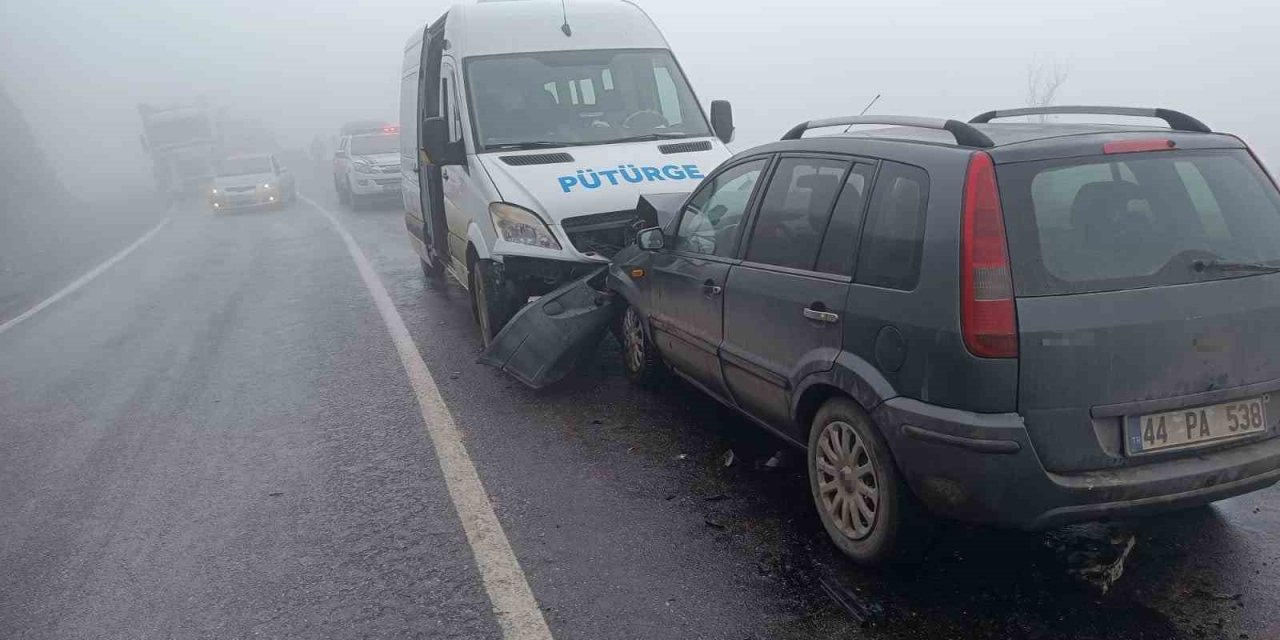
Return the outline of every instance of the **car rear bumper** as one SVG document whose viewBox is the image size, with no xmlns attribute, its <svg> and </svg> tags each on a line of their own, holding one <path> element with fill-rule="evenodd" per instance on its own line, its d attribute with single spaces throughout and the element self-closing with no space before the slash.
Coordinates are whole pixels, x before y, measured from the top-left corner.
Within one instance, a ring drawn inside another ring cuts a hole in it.
<svg viewBox="0 0 1280 640">
<path fill-rule="evenodd" d="M 1203 504 L 1265 488 L 1280 480 L 1280 438 L 1259 440 L 1224 449 L 1141 465 L 1068 474 L 1048 472 L 1040 462 L 1019 414 L 979 414 L 936 406 L 900 397 L 884 402 L 875 412 L 900 468 L 916 495 L 933 511 L 963 520 L 1031 529 L 1044 529 L 1077 522 L 1154 513 Z"/>
</svg>

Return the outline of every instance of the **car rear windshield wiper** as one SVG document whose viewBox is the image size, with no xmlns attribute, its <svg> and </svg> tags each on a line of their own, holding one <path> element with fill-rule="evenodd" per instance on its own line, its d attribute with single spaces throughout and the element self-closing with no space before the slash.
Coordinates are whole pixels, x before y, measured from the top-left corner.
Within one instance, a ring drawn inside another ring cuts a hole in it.
<svg viewBox="0 0 1280 640">
<path fill-rule="evenodd" d="M 1199 273 L 1211 270 L 1233 272 L 1243 271 L 1264 272 L 1280 272 L 1280 265 L 1272 265 L 1260 262 L 1245 262 L 1215 259 L 1211 260 L 1197 260 L 1192 263 L 1192 268 Z"/>
</svg>

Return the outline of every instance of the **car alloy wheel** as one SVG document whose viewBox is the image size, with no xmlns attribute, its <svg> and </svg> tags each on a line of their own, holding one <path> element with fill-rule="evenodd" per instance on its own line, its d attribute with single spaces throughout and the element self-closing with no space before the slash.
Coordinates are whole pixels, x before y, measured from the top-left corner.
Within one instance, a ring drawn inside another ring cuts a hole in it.
<svg viewBox="0 0 1280 640">
<path fill-rule="evenodd" d="M 818 440 L 819 446 L 817 457 L 818 486 L 822 505 L 837 530 L 851 540 L 863 540 L 875 529 L 880 501 L 881 475 L 869 449 L 851 425 L 842 421 L 833 421 L 825 426 Z"/>
</svg>

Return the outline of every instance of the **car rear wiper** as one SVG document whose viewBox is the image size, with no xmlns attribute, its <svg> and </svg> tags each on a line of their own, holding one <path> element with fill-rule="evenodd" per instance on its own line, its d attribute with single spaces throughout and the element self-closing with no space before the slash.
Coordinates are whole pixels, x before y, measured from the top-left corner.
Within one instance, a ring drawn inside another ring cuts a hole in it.
<svg viewBox="0 0 1280 640">
<path fill-rule="evenodd" d="M 1203 272 L 1211 270 L 1232 272 L 1237 271 L 1249 271 L 1271 273 L 1280 271 L 1280 265 L 1271 265 L 1260 262 L 1247 262 L 1214 259 L 1210 260 L 1195 260 L 1192 264 L 1192 268 L 1197 272 Z"/>
</svg>

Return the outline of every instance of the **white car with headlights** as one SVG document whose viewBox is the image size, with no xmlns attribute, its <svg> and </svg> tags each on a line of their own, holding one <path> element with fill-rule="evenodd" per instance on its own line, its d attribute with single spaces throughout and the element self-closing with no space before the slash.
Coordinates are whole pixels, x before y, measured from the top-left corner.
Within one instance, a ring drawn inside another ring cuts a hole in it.
<svg viewBox="0 0 1280 640">
<path fill-rule="evenodd" d="M 656 223 L 636 211 L 640 194 L 689 192 L 730 154 L 725 145 L 732 138 L 732 116 L 728 102 L 713 101 L 708 120 L 661 32 L 639 6 L 623 0 L 528 1 L 456 4 L 442 18 L 418 30 L 405 46 L 401 91 L 401 167 L 407 231 L 428 275 L 447 270 L 469 290 L 486 344 L 530 297 L 545 294 L 568 280 L 604 265 L 614 253 L 633 242 L 637 229 Z"/>
<path fill-rule="evenodd" d="M 253 154 L 227 157 L 220 163 L 209 193 L 209 205 L 215 212 L 239 208 L 264 207 L 282 208 L 296 199 L 296 187 L 293 175 L 273 154 Z"/>
<path fill-rule="evenodd" d="M 368 199 L 397 196 L 401 190 L 399 135 L 398 127 L 386 126 L 375 132 L 344 136 L 340 140 L 334 159 L 334 184 L 340 201 L 356 210 Z"/>
</svg>

